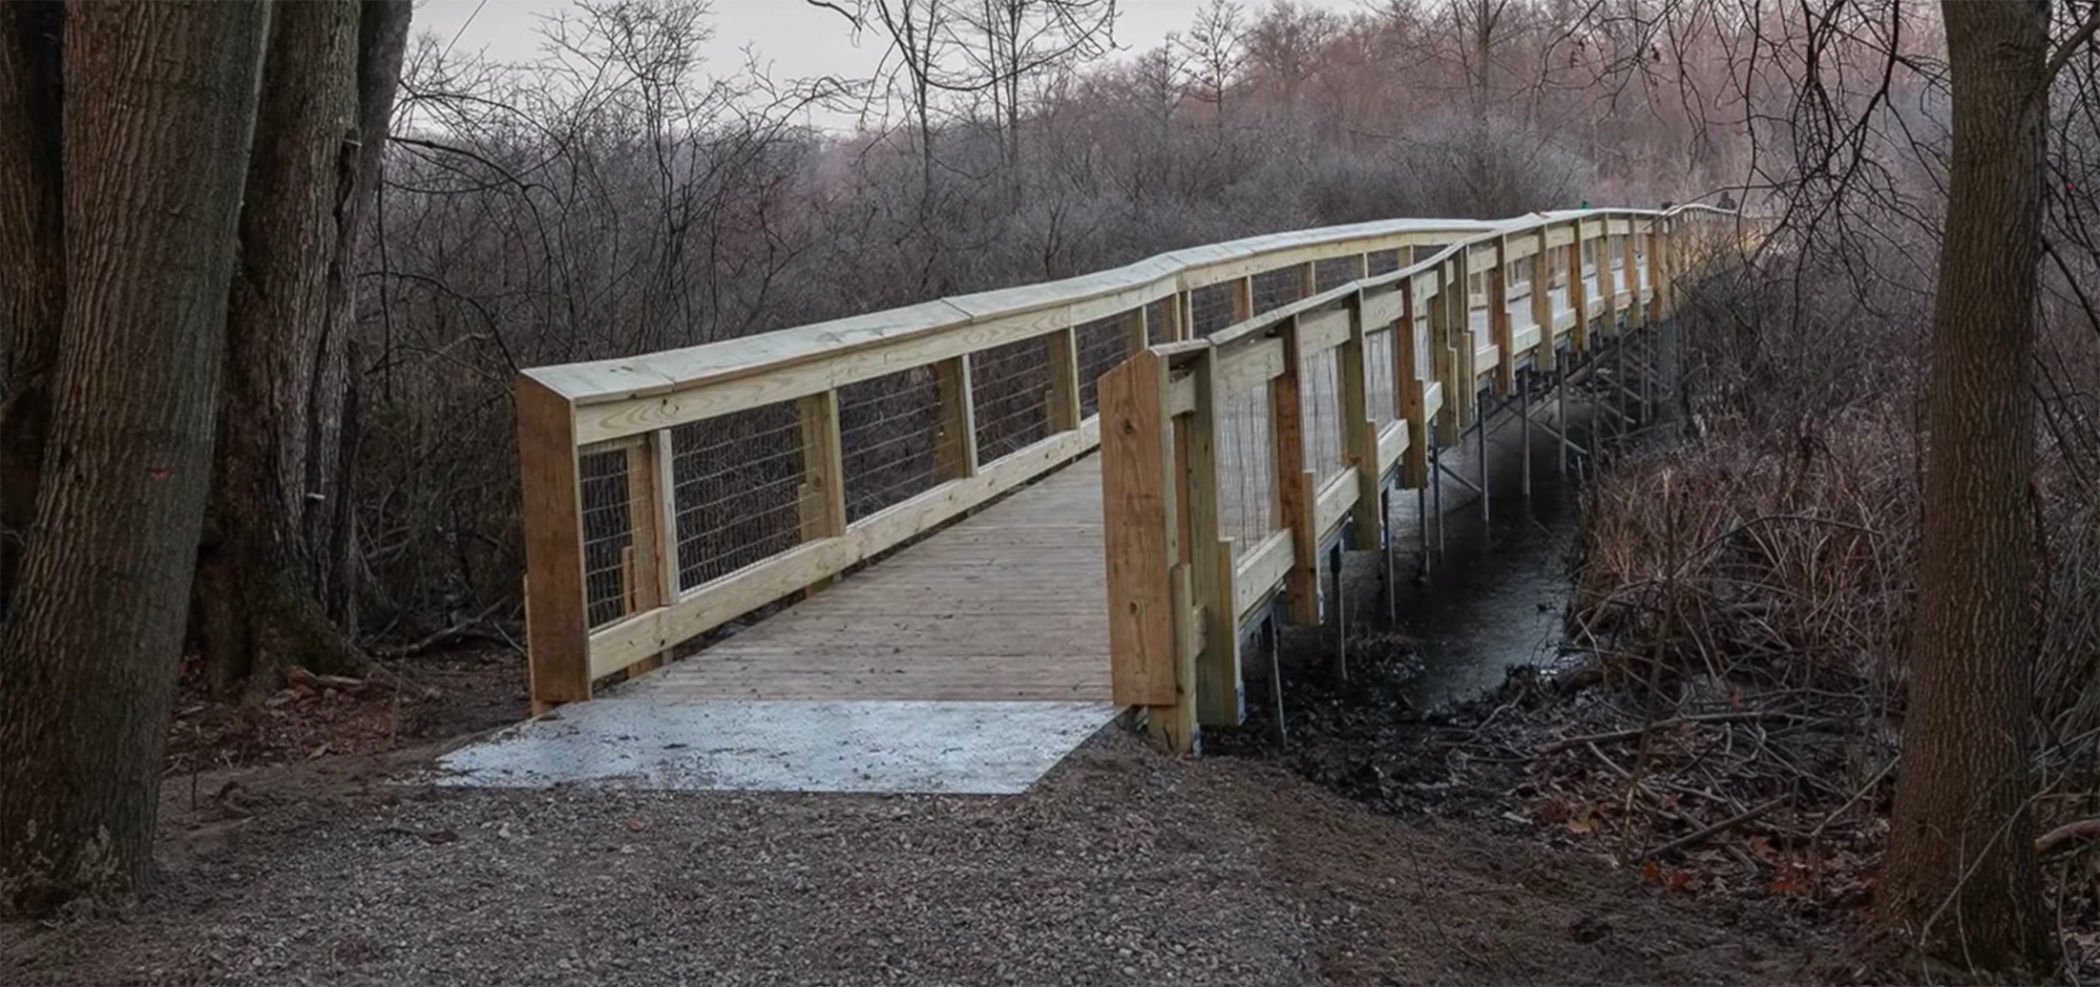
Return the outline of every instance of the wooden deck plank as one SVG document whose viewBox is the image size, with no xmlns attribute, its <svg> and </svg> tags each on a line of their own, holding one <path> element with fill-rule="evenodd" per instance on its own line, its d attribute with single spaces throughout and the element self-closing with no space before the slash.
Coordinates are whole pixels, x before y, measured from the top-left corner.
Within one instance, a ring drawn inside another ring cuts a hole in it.
<svg viewBox="0 0 2100 987">
<path fill-rule="evenodd" d="M 847 577 L 821 594 L 795 604 L 691 656 L 614 688 L 622 695 L 693 701 L 729 699 L 1109 700 L 1110 673 L 1098 456 L 1088 456 L 966 519 Z"/>
</svg>

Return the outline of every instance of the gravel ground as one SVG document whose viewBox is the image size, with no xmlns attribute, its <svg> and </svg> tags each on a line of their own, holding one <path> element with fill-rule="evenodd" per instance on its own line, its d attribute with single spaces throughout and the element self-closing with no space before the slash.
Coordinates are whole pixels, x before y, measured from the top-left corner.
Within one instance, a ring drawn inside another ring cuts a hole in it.
<svg viewBox="0 0 2100 987">
<path fill-rule="evenodd" d="M 341 758 L 199 779 L 194 807 L 188 778 L 171 783 L 164 799 L 163 882 L 151 898 L 124 909 L 39 925 L 0 926 L 0 982 L 39 984 L 1019 983 L 1023 984 L 1493 982 L 1778 982 L 1798 978 L 1823 943 L 1783 922 L 1644 888 L 1623 870 L 1440 822 L 1377 817 L 1261 760 L 1170 760 L 1110 727 L 1024 796 L 1008 798 L 440 791 L 411 779 L 430 751 L 373 759 Z"/>
</svg>

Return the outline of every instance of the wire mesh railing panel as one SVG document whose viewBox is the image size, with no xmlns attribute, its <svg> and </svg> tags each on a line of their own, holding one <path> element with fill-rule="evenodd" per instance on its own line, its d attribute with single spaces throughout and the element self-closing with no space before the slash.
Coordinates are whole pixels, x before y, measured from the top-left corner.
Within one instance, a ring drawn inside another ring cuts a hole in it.
<svg viewBox="0 0 2100 987">
<path fill-rule="evenodd" d="M 801 541 L 803 468 L 800 419 L 795 402 L 779 402 L 671 428 L 672 480 L 679 590 L 686 591 L 793 548 Z"/>
<path fill-rule="evenodd" d="M 1397 418 L 1396 389 L 1396 371 L 1395 332 L 1385 331 L 1366 335 L 1365 340 L 1365 365 L 1368 379 L 1366 399 L 1373 419 L 1381 428 Z"/>
<path fill-rule="evenodd" d="M 1327 291 L 1357 279 L 1359 268 L 1359 256 L 1344 256 L 1324 259 L 1315 262 L 1314 271 L 1315 293 Z"/>
<path fill-rule="evenodd" d="M 838 391 L 846 508 L 849 523 L 902 502 L 943 482 L 939 461 L 940 389 L 938 376 L 931 366 L 922 366 L 842 386 Z"/>
<path fill-rule="evenodd" d="M 1228 281 L 1192 289 L 1189 293 L 1189 307 L 1192 338 L 1206 338 L 1234 323 L 1233 295 L 1237 288 L 1236 283 Z"/>
<path fill-rule="evenodd" d="M 1081 411 L 1082 419 L 1098 412 L 1099 378 L 1130 356 L 1131 314 L 1123 313 L 1080 325 L 1075 330 Z"/>
<path fill-rule="evenodd" d="M 1218 409 L 1219 444 L 1218 455 L 1222 477 L 1219 503 L 1221 536 L 1233 539 L 1236 558 L 1258 544 L 1274 530 L 1275 476 L 1269 417 L 1270 409 L 1267 389 L 1265 385 L 1223 399 Z"/>
<path fill-rule="evenodd" d="M 1366 262 L 1367 274 L 1374 276 L 1392 272 L 1405 265 L 1404 259 L 1410 248 L 1402 248 L 1370 252 L 1366 254 Z"/>
<path fill-rule="evenodd" d="M 1051 431 L 1048 411 L 1052 384 L 1052 367 L 1046 338 L 1024 339 L 970 354 L 972 395 L 979 463 L 988 463 L 1048 437 Z"/>
<path fill-rule="evenodd" d="M 1343 459 L 1339 352 L 1333 348 L 1305 358 L 1302 370 L 1301 409 L 1305 439 L 1305 468 L 1312 470 L 1322 483 L 1341 470 Z"/>
<path fill-rule="evenodd" d="M 1253 314 L 1263 313 L 1299 300 L 1305 296 L 1303 289 L 1304 269 L 1301 264 L 1257 273 L 1251 277 L 1251 287 Z"/>
<path fill-rule="evenodd" d="M 608 450 L 580 452 L 579 460 L 586 613 L 588 625 L 594 628 L 616 621 L 631 612 L 632 581 L 633 518 L 642 506 L 633 502 L 634 485 L 630 483 L 628 473 L 629 454 L 623 447 Z"/>
</svg>

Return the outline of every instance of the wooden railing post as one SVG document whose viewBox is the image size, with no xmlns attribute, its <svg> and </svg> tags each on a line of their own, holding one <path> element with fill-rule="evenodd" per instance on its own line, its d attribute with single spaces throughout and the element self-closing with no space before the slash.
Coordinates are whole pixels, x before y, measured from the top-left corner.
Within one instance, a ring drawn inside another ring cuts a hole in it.
<svg viewBox="0 0 2100 987">
<path fill-rule="evenodd" d="M 935 365 L 939 395 L 938 419 L 939 423 L 936 452 L 939 474 L 944 481 L 975 476 L 978 464 L 973 392 L 969 354 L 941 361 Z"/>
<path fill-rule="evenodd" d="M 625 554 L 628 614 L 651 611 L 675 599 L 675 511 L 671 505 L 676 491 L 668 480 L 669 430 L 655 430 L 627 446 L 625 475 L 630 518 L 630 546 Z M 668 652 L 661 652 L 630 665 L 625 672 L 629 679 L 661 666 Z"/>
<path fill-rule="evenodd" d="M 1588 289 L 1587 280 L 1584 275 L 1585 259 L 1588 252 L 1584 237 L 1585 227 L 1584 221 L 1578 219 L 1573 223 L 1575 235 L 1569 251 L 1569 298 L 1576 315 L 1572 329 L 1571 350 L 1577 354 L 1587 354 L 1590 345 L 1589 336 L 1590 323 Z"/>
<path fill-rule="evenodd" d="M 1233 575 L 1233 542 L 1222 534 L 1224 474 L 1220 458 L 1220 408 L 1226 398 L 1218 372 L 1217 350 L 1207 347 L 1197 353 L 1193 371 L 1194 406 L 1175 431 L 1182 469 L 1186 531 L 1180 555 L 1189 562 L 1190 604 L 1201 617 L 1201 648 L 1196 660 L 1197 713 L 1201 725 L 1238 727 L 1245 715 Z"/>
<path fill-rule="evenodd" d="M 1409 488 L 1421 488 L 1428 480 L 1428 423 L 1425 412 L 1426 402 L 1425 388 L 1417 362 L 1417 340 L 1425 329 L 1417 322 L 1420 311 L 1417 282 L 1423 275 L 1414 275 L 1400 281 L 1397 287 L 1401 293 L 1400 316 L 1395 325 L 1395 361 L 1397 413 L 1409 429 L 1410 441 L 1405 456 L 1402 479 L 1403 485 Z"/>
<path fill-rule="evenodd" d="M 1487 274 L 1485 290 L 1491 336 L 1499 356 L 1495 378 L 1496 393 L 1503 395 L 1514 394 L 1514 370 L 1516 359 L 1512 323 L 1508 308 L 1507 270 L 1509 265 L 1506 235 L 1493 240 L 1493 266 Z"/>
<path fill-rule="evenodd" d="M 1669 273 L 1667 219 L 1659 217 L 1651 221 L 1649 239 L 1648 262 L 1652 313 L 1650 319 L 1651 323 L 1659 324 L 1668 318 L 1671 306 Z"/>
<path fill-rule="evenodd" d="M 803 480 L 799 490 L 801 538 L 805 543 L 843 535 L 847 529 L 842 442 L 838 394 L 835 389 L 801 397 L 798 402 Z M 803 588 L 805 596 L 815 593 L 837 580 L 833 575 Z"/>
<path fill-rule="evenodd" d="M 1192 601 L 1188 565 L 1179 561 L 1173 426 L 1166 408 L 1167 363 L 1148 349 L 1109 371 L 1100 379 L 1102 490 L 1106 557 L 1112 696 L 1118 706 L 1141 706 L 1154 739 L 1176 752 L 1190 752 L 1196 745 L 1193 632 L 1187 610 Z"/>
<path fill-rule="evenodd" d="M 1050 375 L 1050 384 L 1046 398 L 1045 413 L 1049 431 L 1060 432 L 1075 430 L 1080 427 L 1082 417 L 1076 330 L 1069 327 L 1049 334 L 1045 338 Z"/>
<path fill-rule="evenodd" d="M 1149 306 L 1139 305 L 1125 315 L 1128 351 L 1128 355 L 1134 355 L 1150 345 Z M 1171 297 L 1169 303 L 1170 313 L 1179 306 Z M 1169 323 L 1173 322 L 1170 314 Z"/>
<path fill-rule="evenodd" d="M 1378 458 L 1378 426 L 1369 402 L 1368 362 L 1366 358 L 1368 328 L 1364 325 L 1362 292 L 1358 291 L 1348 302 L 1349 337 L 1336 348 L 1340 376 L 1341 434 L 1345 460 L 1354 462 L 1358 470 L 1358 498 L 1352 509 L 1354 536 L 1351 545 L 1358 550 L 1375 548 L 1382 544 L 1382 479 Z M 1377 372 L 1391 372 L 1389 367 L 1377 368 Z"/>
<path fill-rule="evenodd" d="M 561 703 L 590 698 L 589 629 L 585 598 L 580 474 L 572 402 L 528 376 L 519 377 L 515 390 L 527 570 L 533 576 L 525 585 L 531 704 L 535 716 Z"/>
<path fill-rule="evenodd" d="M 1438 265 L 1436 273 L 1437 292 L 1428 306 L 1434 374 L 1443 391 L 1443 400 L 1435 421 L 1438 444 L 1446 446 L 1456 445 L 1460 432 L 1469 421 L 1468 401 L 1461 398 L 1470 391 L 1472 336 L 1469 320 L 1470 305 L 1462 257 L 1469 251 L 1460 249 L 1455 258 Z M 1467 380 L 1468 386 L 1459 386 L 1462 378 Z"/>
<path fill-rule="evenodd" d="M 1303 361 L 1297 317 L 1290 318 L 1281 327 L 1284 350 L 1284 372 L 1269 382 L 1270 423 L 1277 500 L 1275 513 L 1279 526 L 1292 532 L 1294 562 L 1287 579 L 1293 623 L 1311 626 L 1320 621 L 1316 503 L 1317 472 L 1307 468 L 1303 410 Z"/>
<path fill-rule="evenodd" d="M 1541 335 L 1534 358 L 1534 365 L 1538 370 L 1551 373 L 1557 364 L 1557 340 L 1552 299 L 1552 270 L 1548 231 L 1550 227 L 1543 225 L 1537 231 L 1537 250 L 1530 259 L 1531 300 L 1531 316 Z"/>
</svg>

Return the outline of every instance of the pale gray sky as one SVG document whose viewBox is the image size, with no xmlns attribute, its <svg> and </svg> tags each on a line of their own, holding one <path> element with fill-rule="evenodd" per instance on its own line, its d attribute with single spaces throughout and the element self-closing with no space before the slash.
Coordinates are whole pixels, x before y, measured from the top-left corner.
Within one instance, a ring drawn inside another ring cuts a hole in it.
<svg viewBox="0 0 2100 987">
<path fill-rule="evenodd" d="M 727 75 L 742 67 L 747 45 L 758 53 L 761 66 L 778 81 L 829 75 L 864 78 L 877 67 L 883 39 L 869 35 L 856 42 L 847 23 L 838 15 L 797 0 L 711 0 L 714 37 L 706 48 L 707 70 Z M 414 16 L 414 31 L 432 33 L 463 51 L 481 50 L 498 61 L 525 61 L 539 55 L 539 19 L 571 6 L 571 0 L 417 0 Z M 1185 29 L 1204 0 L 1121 0 L 1116 35 L 1119 46 L 1136 52 L 1159 44 L 1170 31 Z M 1363 0 L 1300 0 L 1307 5 L 1343 12 L 1359 8 Z M 1267 6 L 1268 0 L 1242 0 L 1249 12 Z"/>
</svg>

